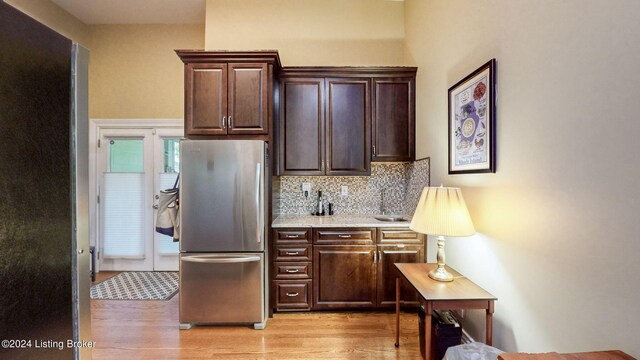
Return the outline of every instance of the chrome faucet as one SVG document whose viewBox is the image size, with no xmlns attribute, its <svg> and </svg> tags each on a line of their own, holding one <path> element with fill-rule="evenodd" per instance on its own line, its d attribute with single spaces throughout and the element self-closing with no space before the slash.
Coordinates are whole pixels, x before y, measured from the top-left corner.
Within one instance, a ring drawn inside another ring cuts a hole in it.
<svg viewBox="0 0 640 360">
<path fill-rule="evenodd" d="M 381 189 L 380 192 L 381 196 L 380 209 L 381 215 L 385 215 L 386 208 L 385 205 L 385 189 Z"/>
</svg>

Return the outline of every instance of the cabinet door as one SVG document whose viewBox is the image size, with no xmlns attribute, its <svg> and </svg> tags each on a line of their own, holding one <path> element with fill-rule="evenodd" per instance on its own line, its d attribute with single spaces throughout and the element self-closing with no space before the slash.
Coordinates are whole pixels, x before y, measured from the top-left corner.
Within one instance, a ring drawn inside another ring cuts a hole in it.
<svg viewBox="0 0 640 360">
<path fill-rule="evenodd" d="M 227 64 L 209 64 L 193 63 L 185 65 L 185 134 L 190 135 L 215 135 L 226 134 L 226 130 L 223 118 L 226 120 L 227 112 Z"/>
<path fill-rule="evenodd" d="M 405 306 L 415 306 L 419 305 L 418 296 L 414 288 L 404 280 L 393 263 L 424 263 L 424 247 L 421 245 L 400 245 L 378 245 L 378 267 L 377 296 L 377 303 L 378 307 L 394 307 L 396 298 L 395 287 L 396 277 L 401 276 L 401 290 L 400 297 Z"/>
<path fill-rule="evenodd" d="M 267 64 L 235 63 L 228 64 L 228 73 L 229 77 L 228 86 L 228 134 L 268 134 L 268 115 L 269 107 L 267 102 L 268 94 L 268 75 Z"/>
<path fill-rule="evenodd" d="M 369 175 L 371 154 L 370 137 L 371 120 L 370 109 L 370 79 L 346 78 L 326 78 L 327 87 L 326 154 L 327 175 Z"/>
<path fill-rule="evenodd" d="M 280 149 L 279 161 L 280 175 L 324 175 L 323 161 L 324 141 L 324 78 L 283 78 L 281 82 L 281 98 Z"/>
<path fill-rule="evenodd" d="M 373 147 L 373 161 L 408 161 L 415 160 L 415 125 L 414 100 L 415 78 L 373 78 L 374 96 L 372 129 Z"/>
<path fill-rule="evenodd" d="M 313 262 L 314 294 L 313 309 L 339 309 L 370 308 L 375 307 L 376 299 L 376 268 L 374 264 L 374 258 L 375 246 L 361 245 L 352 246 L 332 245 L 316 245 L 313 250 L 314 254 Z"/>
</svg>

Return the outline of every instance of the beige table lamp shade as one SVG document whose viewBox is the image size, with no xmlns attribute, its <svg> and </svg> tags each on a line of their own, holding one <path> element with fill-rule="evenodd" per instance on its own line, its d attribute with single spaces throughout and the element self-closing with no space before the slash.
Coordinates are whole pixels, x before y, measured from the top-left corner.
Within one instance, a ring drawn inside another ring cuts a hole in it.
<svg viewBox="0 0 640 360">
<path fill-rule="evenodd" d="M 428 273 L 429 277 L 435 280 L 447 282 L 454 280 L 454 276 L 445 269 L 445 236 L 460 237 L 473 235 L 475 230 L 461 192 L 460 188 L 430 187 L 424 188 L 410 225 L 410 229 L 419 233 L 438 236 L 437 251 L 437 261 L 438 267 L 432 270 Z"/>
<path fill-rule="evenodd" d="M 422 193 L 410 225 L 410 229 L 423 234 L 456 237 L 470 236 L 474 234 L 475 230 L 465 203 L 461 190 L 458 188 L 436 187 L 425 187 Z"/>
</svg>

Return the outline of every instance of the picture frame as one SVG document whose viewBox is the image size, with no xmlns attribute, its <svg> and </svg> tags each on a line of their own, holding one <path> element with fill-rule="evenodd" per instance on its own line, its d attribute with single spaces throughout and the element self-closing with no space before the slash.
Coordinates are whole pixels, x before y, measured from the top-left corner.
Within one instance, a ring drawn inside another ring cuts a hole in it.
<svg viewBox="0 0 640 360">
<path fill-rule="evenodd" d="M 448 89 L 448 144 L 449 174 L 490 173 L 495 173 L 496 169 L 495 104 L 495 74 L 496 60 L 492 59 Z"/>
</svg>

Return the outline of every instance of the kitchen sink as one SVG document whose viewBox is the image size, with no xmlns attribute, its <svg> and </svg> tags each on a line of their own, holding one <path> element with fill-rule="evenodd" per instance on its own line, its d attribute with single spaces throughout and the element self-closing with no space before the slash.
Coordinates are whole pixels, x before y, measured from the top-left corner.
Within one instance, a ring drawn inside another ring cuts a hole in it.
<svg viewBox="0 0 640 360">
<path fill-rule="evenodd" d="M 374 216 L 375 219 L 380 221 L 391 222 L 404 222 L 409 221 L 402 216 L 396 215 L 380 215 L 378 216 Z"/>
</svg>

